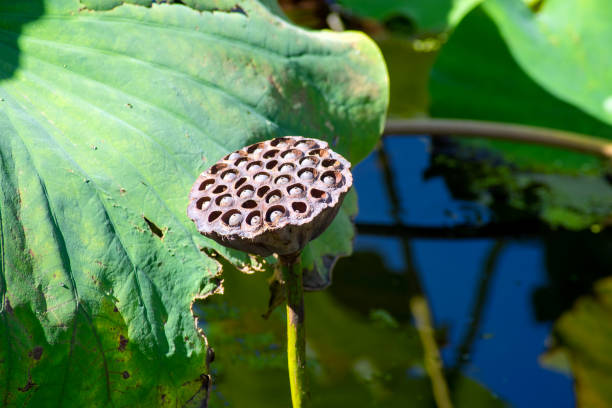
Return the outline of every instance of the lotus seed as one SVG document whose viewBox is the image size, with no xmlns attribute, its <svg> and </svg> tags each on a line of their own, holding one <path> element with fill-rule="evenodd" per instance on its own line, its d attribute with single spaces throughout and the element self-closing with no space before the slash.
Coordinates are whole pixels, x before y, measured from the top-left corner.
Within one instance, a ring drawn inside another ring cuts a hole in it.
<svg viewBox="0 0 612 408">
<path fill-rule="evenodd" d="M 252 225 L 257 225 L 259 224 L 261 220 L 260 216 L 256 215 L 252 217 L 250 223 Z"/>
<path fill-rule="evenodd" d="M 289 171 L 293 170 L 293 166 L 289 164 L 284 164 L 286 165 L 281 166 L 280 171 L 283 172 L 289 172 Z"/>
<path fill-rule="evenodd" d="M 242 220 L 243 216 L 239 213 L 233 213 L 229 218 L 229 225 L 232 226 L 236 226 L 240 224 Z"/>
<path fill-rule="evenodd" d="M 234 180 L 236 178 L 236 174 L 232 172 L 228 172 L 230 173 L 225 174 L 223 178 L 224 181 L 229 181 L 227 182 Z"/>
<path fill-rule="evenodd" d="M 253 154 L 257 155 L 261 153 L 263 149 L 261 148 L 256 148 L 253 153 Z"/>
<path fill-rule="evenodd" d="M 284 176 L 279 178 L 278 177 L 277 182 L 279 184 L 284 184 L 288 182 L 289 182 L 289 178 Z"/>
<path fill-rule="evenodd" d="M 300 178 L 304 180 L 312 180 L 314 178 L 313 173 L 309 171 L 304 171 L 306 172 L 301 173 Z"/>
<path fill-rule="evenodd" d="M 204 202 L 202 206 L 202 210 L 206 210 L 210 205 L 210 200 L 208 200 Z"/>
<path fill-rule="evenodd" d="M 294 152 L 291 152 L 287 153 L 284 157 L 285 159 L 290 160 L 294 159 L 296 158 L 296 154 Z"/>
<path fill-rule="evenodd" d="M 326 176 L 323 181 L 324 181 L 324 183 L 329 185 L 334 184 L 335 180 L 334 177 L 330 176 Z"/>
<path fill-rule="evenodd" d="M 267 180 L 268 178 L 269 177 L 265 174 L 259 174 L 253 179 L 257 182 L 263 182 Z"/>
<path fill-rule="evenodd" d="M 307 166 L 311 166 L 315 164 L 313 159 L 309 158 L 306 158 L 306 159 L 302 161 L 302 165 Z"/>
<path fill-rule="evenodd" d="M 287 146 L 287 143 L 280 141 L 282 142 L 278 143 L 276 147 L 281 148 L 283 148 Z"/>
<path fill-rule="evenodd" d="M 226 196 L 222 198 L 221 199 L 219 203 L 222 206 L 228 206 L 232 204 L 233 202 L 232 198 L 230 196 Z"/>
<path fill-rule="evenodd" d="M 237 163 L 237 166 L 242 167 L 240 166 L 244 166 L 247 162 L 246 158 L 245 160 L 242 160 Z"/>
<path fill-rule="evenodd" d="M 236 152 L 234 152 L 230 154 L 229 159 L 230 160 L 234 160 L 240 157 L 240 155 Z"/>
<path fill-rule="evenodd" d="M 256 171 L 261 169 L 261 166 L 258 164 L 251 164 L 253 165 L 249 166 L 249 171 Z"/>
<path fill-rule="evenodd" d="M 271 222 L 274 222 L 282 216 L 282 211 L 276 210 L 271 213 L 270 218 Z"/>
<path fill-rule="evenodd" d="M 247 189 L 246 189 L 241 192 L 240 193 L 239 197 L 242 198 L 248 198 L 252 196 L 253 194 L 253 190 Z"/>
<path fill-rule="evenodd" d="M 271 203 L 279 200 L 280 198 L 280 196 L 276 194 L 275 194 L 271 196 L 270 197 L 268 200 L 269 203 Z"/>
<path fill-rule="evenodd" d="M 302 189 L 299 187 L 294 187 L 290 189 L 289 193 L 292 195 L 298 195 L 302 193 Z"/>
</svg>

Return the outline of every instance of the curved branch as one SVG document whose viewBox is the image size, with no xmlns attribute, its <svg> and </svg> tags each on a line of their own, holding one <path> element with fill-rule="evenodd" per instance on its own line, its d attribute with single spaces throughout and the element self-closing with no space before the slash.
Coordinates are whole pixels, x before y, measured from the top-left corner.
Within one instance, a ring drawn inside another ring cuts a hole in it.
<svg viewBox="0 0 612 408">
<path fill-rule="evenodd" d="M 483 121 L 452 119 L 429 119 L 393 120 L 387 121 L 383 134 L 388 136 L 399 135 L 420 135 L 425 134 L 433 136 L 451 136 L 474 137 L 512 141 L 543 145 L 594 155 L 612 161 L 612 142 L 602 138 L 570 132 L 553 129 L 522 125 Z"/>
</svg>

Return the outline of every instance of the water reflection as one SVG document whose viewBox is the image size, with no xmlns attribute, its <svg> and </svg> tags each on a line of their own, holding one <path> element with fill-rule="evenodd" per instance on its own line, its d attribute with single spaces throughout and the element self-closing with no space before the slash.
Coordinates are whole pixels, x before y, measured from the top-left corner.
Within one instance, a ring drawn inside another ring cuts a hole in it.
<svg viewBox="0 0 612 408">
<path fill-rule="evenodd" d="M 307 294 L 306 299 L 309 368 L 312 381 L 313 405 L 317 407 L 348 406 L 355 407 L 436 406 L 430 380 L 423 363 L 423 345 L 412 323 L 409 299 L 416 293 L 424 294 L 429 303 L 434 330 L 432 337 L 441 353 L 450 396 L 455 407 L 500 406 L 508 405 L 520 407 L 543 406 L 570 407 L 575 405 L 572 380 L 569 376 L 546 368 L 540 362 L 549 347 L 553 321 L 572 307 L 576 298 L 588 294 L 593 282 L 609 272 L 610 240 L 600 235 L 550 232 L 545 235 L 519 239 L 510 236 L 505 238 L 434 239 L 415 236 L 381 236 L 360 234 L 356 239 L 354 255 L 339 262 L 334 273 L 334 283 L 327 291 Z M 225 277 L 226 293 L 202 307 L 207 334 L 218 355 L 213 365 L 215 384 L 210 406 L 287 407 L 290 401 L 284 350 L 284 311 L 278 308 L 267 321 L 262 319 L 268 295 L 268 277 L 263 274 L 245 275 L 229 269 Z M 451 227 L 473 221 L 475 212 L 485 221 L 494 217 L 487 208 L 475 203 L 453 199 L 440 178 L 423 178 L 428 166 L 427 139 L 397 138 L 388 140 L 385 145 L 395 180 L 397 202 L 385 189 L 385 174 L 379 153 L 374 153 L 354 170 L 361 212 L 356 221 L 387 224 L 397 222 L 439 227 Z M 585 325 L 583 314 L 572 319 Z"/>
</svg>

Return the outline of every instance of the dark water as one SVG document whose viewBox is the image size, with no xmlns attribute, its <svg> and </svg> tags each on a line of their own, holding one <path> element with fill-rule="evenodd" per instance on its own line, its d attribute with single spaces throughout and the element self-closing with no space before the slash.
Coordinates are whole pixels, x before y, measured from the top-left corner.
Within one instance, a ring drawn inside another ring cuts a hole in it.
<svg viewBox="0 0 612 408">
<path fill-rule="evenodd" d="M 435 407 L 428 377 L 423 367 L 421 343 L 412 323 L 407 295 L 418 281 L 429 303 L 451 395 L 456 407 L 538 406 L 571 407 L 576 404 L 571 376 L 543 367 L 541 357 L 547 349 L 554 318 L 571 305 L 574 287 L 580 287 L 579 279 L 568 289 L 559 281 L 550 252 L 573 240 L 577 235 L 563 233 L 523 238 L 427 238 L 362 234 L 356 237 L 354 255 L 339 262 L 334 273 L 334 284 L 327 291 L 306 294 L 308 356 L 314 407 Z M 225 295 L 207 306 L 208 335 L 217 355 L 213 370 L 215 383 L 211 406 L 252 407 L 290 407 L 284 348 L 284 311 L 279 309 L 266 321 L 260 317 L 267 307 L 267 277 L 262 274 L 246 276 L 230 270 L 225 277 Z M 467 223 L 486 223 L 492 216 L 487 208 L 478 204 L 453 199 L 441 177 L 425 178 L 424 174 L 429 165 L 429 138 L 397 137 L 385 139 L 384 146 L 389 167 L 395 176 L 397 200 L 390 199 L 380 153 L 375 152 L 353 170 L 360 206 L 357 225 L 392 224 L 399 220 L 408 225 L 444 227 Z M 558 287 L 571 293 L 569 298 L 554 296 Z"/>
</svg>

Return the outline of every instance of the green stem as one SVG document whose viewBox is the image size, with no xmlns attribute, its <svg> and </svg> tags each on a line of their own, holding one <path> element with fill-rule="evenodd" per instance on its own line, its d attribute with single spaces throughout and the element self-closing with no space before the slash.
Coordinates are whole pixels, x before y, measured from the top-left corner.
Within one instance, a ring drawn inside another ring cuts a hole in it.
<svg viewBox="0 0 612 408">
<path fill-rule="evenodd" d="M 306 341 L 305 336 L 302 268 L 299 260 L 300 254 L 294 254 L 287 256 L 281 256 L 280 259 L 287 292 L 287 349 L 289 376 L 293 408 L 305 408 L 308 397 L 308 392 L 306 376 L 306 357 L 305 349 Z"/>
<path fill-rule="evenodd" d="M 493 122 L 470 120 L 446 119 L 429 119 L 394 120 L 388 121 L 383 134 L 388 135 L 409 134 L 413 135 L 426 134 L 433 136 L 448 136 L 481 137 L 491 139 L 497 139 L 544 145 L 595 155 L 608 160 L 612 160 L 612 144 L 609 140 L 598 137 L 553 129 L 530 126 Z"/>
</svg>

